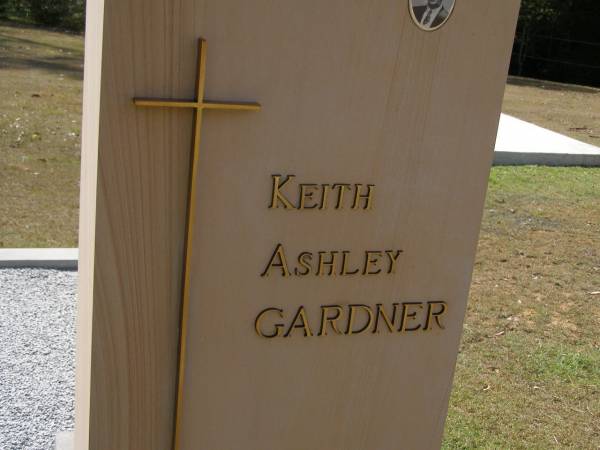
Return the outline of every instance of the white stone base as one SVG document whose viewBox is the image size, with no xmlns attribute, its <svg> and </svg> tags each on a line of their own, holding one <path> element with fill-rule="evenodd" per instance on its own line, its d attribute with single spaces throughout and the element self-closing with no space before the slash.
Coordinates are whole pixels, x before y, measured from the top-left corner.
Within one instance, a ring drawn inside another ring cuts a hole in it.
<svg viewBox="0 0 600 450">
<path fill-rule="evenodd" d="M 0 268 L 18 268 L 22 267 L 33 268 L 53 269 L 76 270 L 78 266 L 78 249 L 74 248 L 36 248 L 24 249 L 0 249 Z"/>
<path fill-rule="evenodd" d="M 74 432 L 62 432 L 57 434 L 56 439 L 56 443 L 55 450 L 74 450 Z"/>
<path fill-rule="evenodd" d="M 600 166 L 600 148 L 571 138 L 510 116 L 502 114 L 499 127 L 495 149 L 494 165 L 526 165 L 569 166 Z"/>
</svg>

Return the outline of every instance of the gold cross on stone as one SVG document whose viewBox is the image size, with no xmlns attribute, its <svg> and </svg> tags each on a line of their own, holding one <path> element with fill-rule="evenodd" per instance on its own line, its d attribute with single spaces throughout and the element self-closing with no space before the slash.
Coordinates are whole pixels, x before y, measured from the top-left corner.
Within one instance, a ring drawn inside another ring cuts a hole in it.
<svg viewBox="0 0 600 450">
<path fill-rule="evenodd" d="M 192 175 L 195 175 L 194 171 L 199 153 L 200 142 L 201 136 L 202 114 L 204 110 L 227 110 L 250 111 L 259 111 L 261 108 L 260 104 L 249 102 L 220 102 L 205 100 L 204 96 L 206 76 L 206 49 L 207 45 L 205 39 L 200 39 L 198 49 L 198 67 L 196 89 L 196 100 L 174 100 L 142 98 L 134 98 L 134 102 L 136 106 L 145 107 L 160 107 L 189 108 L 194 109 L 195 114 L 194 121 L 193 148 L 193 157 Z"/>
<path fill-rule="evenodd" d="M 194 122 L 193 141 L 187 209 L 187 216 L 183 270 L 183 280 L 181 314 L 179 359 L 177 386 L 176 415 L 173 446 L 175 450 L 179 449 L 179 432 L 180 428 L 186 348 L 186 340 L 188 323 L 191 251 L 193 232 L 193 227 L 195 219 L 195 202 L 197 186 L 197 175 L 200 147 L 203 110 L 259 111 L 261 108 L 260 104 L 251 102 L 223 102 L 204 100 L 206 75 L 206 49 L 207 45 L 205 39 L 200 39 L 198 47 L 198 67 L 196 89 L 196 98 L 192 100 L 180 100 L 137 98 L 133 99 L 135 105 L 141 107 L 178 108 L 188 108 L 194 110 Z"/>
</svg>

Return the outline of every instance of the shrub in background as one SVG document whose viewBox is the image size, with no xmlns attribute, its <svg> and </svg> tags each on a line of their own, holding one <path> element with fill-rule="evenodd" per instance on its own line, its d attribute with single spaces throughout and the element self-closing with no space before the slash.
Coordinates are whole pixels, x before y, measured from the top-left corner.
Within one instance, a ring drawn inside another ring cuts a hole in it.
<svg viewBox="0 0 600 450">
<path fill-rule="evenodd" d="M 83 31 L 84 27 L 85 7 L 85 0 L 25 0 L 25 4 L 29 7 L 29 13 L 34 22 L 50 26 L 63 28 L 74 31 Z"/>
<path fill-rule="evenodd" d="M 511 74 L 564 82 L 600 86 L 600 27 L 598 23 L 600 16 L 600 0 L 522 0 L 521 9 L 511 64 Z"/>
<path fill-rule="evenodd" d="M 13 18 L 51 27 L 59 28 L 71 31 L 80 32 L 84 31 L 85 19 L 85 0 L 0 0 L 0 18 Z"/>
</svg>

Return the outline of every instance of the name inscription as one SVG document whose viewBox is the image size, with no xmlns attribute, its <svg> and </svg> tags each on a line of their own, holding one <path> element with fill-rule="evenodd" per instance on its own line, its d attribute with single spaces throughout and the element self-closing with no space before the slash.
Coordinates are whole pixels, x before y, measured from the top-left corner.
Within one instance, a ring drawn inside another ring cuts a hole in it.
<svg viewBox="0 0 600 450">
<path fill-rule="evenodd" d="M 419 330 L 430 331 L 436 328 L 445 329 L 440 318 L 447 312 L 447 303 L 439 301 L 431 302 L 415 302 L 393 303 L 390 308 L 378 303 L 374 306 L 362 304 L 338 305 L 331 305 L 321 306 L 318 320 L 311 322 L 304 306 L 300 306 L 293 315 L 287 315 L 283 309 L 277 308 L 268 308 L 260 312 L 255 321 L 255 329 L 258 336 L 270 339 L 280 337 L 288 338 L 296 335 L 308 337 L 335 335 L 359 335 L 365 333 L 377 334 L 383 331 L 389 333 L 397 333 L 414 332 Z"/>
<path fill-rule="evenodd" d="M 296 263 L 293 267 L 289 262 L 282 244 L 278 244 L 260 277 L 266 277 L 273 274 L 285 277 L 297 276 L 304 277 L 311 275 L 320 277 L 347 276 L 359 275 L 363 276 L 384 275 L 391 275 L 395 273 L 398 259 L 403 251 L 397 250 L 365 251 L 357 256 L 350 251 L 340 250 L 311 252 L 307 251 L 301 252 L 293 259 Z"/>
<path fill-rule="evenodd" d="M 304 210 L 316 209 L 321 210 L 330 209 L 341 210 L 347 208 L 354 210 L 371 210 L 373 206 L 373 200 L 375 185 L 371 184 L 353 184 L 339 183 L 327 184 L 305 183 L 298 184 L 296 192 L 292 194 L 295 175 L 288 175 L 285 179 L 280 175 L 272 175 L 272 196 L 269 209 Z"/>
<path fill-rule="evenodd" d="M 443 301 L 424 301 L 420 302 L 396 302 L 387 307 L 381 303 L 371 306 L 363 304 L 333 305 L 320 306 L 320 311 L 311 311 L 309 315 L 305 306 L 298 306 L 291 315 L 283 309 L 275 307 L 266 308 L 257 315 L 254 322 L 256 334 L 263 339 L 288 338 L 298 335 L 306 337 L 318 337 L 332 335 L 359 335 L 367 333 L 376 334 L 381 332 L 398 333 L 444 329 L 441 319 L 447 312 L 449 306 Z M 330 250 L 302 251 L 292 255 L 287 253 L 283 244 L 279 242 L 260 273 L 261 277 L 303 278 L 310 277 L 392 276 L 397 273 L 399 259 L 404 251 L 397 248 L 356 252 L 338 249 Z M 296 183 L 294 175 L 271 175 L 272 191 L 268 209 L 273 210 L 358 210 L 371 211 L 374 207 L 375 184 L 353 183 Z"/>
</svg>

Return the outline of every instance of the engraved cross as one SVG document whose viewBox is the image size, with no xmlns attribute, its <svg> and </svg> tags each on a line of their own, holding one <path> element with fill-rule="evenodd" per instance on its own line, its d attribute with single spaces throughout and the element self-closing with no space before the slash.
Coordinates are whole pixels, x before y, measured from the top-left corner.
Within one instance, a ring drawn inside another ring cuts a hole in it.
<svg viewBox="0 0 600 450">
<path fill-rule="evenodd" d="M 187 215 L 183 269 L 183 277 L 179 353 L 175 426 L 173 444 L 175 450 L 179 449 L 180 425 L 182 410 L 184 371 L 186 356 L 186 342 L 188 322 L 191 253 L 193 228 L 195 219 L 195 202 L 197 186 L 197 176 L 201 138 L 202 118 L 204 110 L 260 111 L 261 107 L 259 103 L 245 102 L 218 102 L 204 99 L 206 75 L 206 43 L 205 39 L 200 39 L 198 47 L 198 67 L 196 89 L 196 98 L 192 100 L 180 100 L 137 98 L 133 99 L 135 105 L 140 107 L 181 108 L 194 109 L 194 124 L 191 165 L 189 179 L 189 186 L 187 206 Z"/>
</svg>

